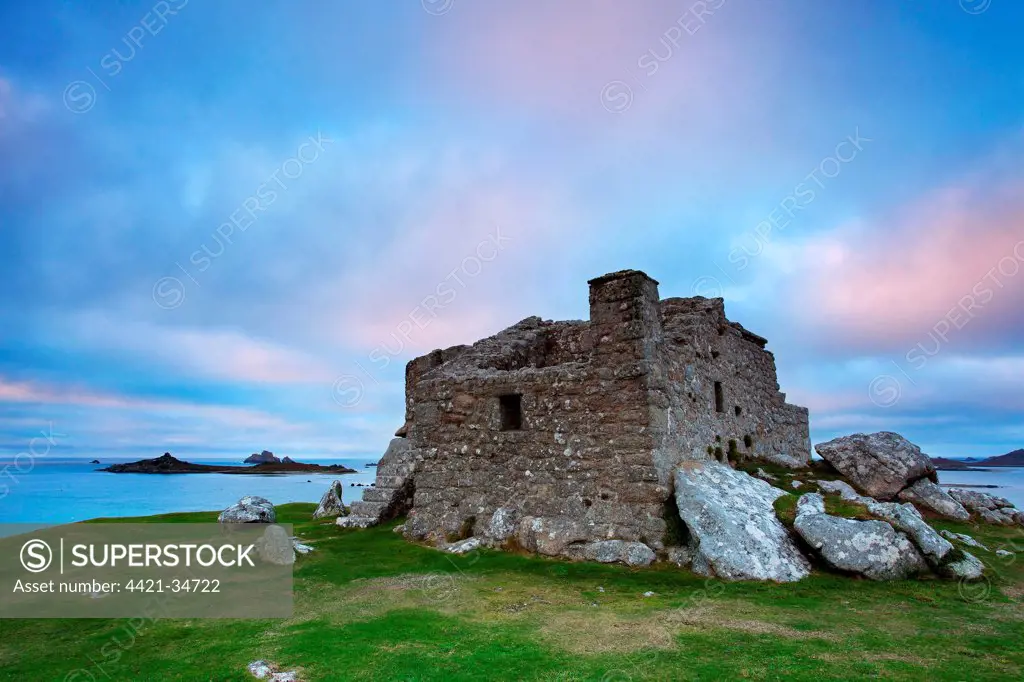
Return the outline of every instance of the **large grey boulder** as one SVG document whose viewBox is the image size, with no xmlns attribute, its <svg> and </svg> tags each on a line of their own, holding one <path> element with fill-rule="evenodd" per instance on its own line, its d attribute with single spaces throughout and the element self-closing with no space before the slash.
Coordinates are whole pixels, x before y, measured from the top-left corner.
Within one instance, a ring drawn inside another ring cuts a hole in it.
<svg viewBox="0 0 1024 682">
<path fill-rule="evenodd" d="M 273 504 L 267 499 L 257 496 L 245 496 L 240 499 L 238 503 L 227 508 L 218 517 L 219 523 L 276 523 L 276 514 Z"/>
<path fill-rule="evenodd" d="M 797 581 L 809 575 L 810 566 L 775 515 L 773 502 L 786 493 L 763 481 L 714 461 L 684 462 L 677 469 L 675 475 L 675 495 L 680 517 L 690 531 L 694 553 L 693 565 L 696 570 L 728 580 L 765 580 L 781 582 Z"/>
<path fill-rule="evenodd" d="M 883 500 L 893 500 L 899 492 L 920 478 L 935 477 L 935 469 L 929 457 L 921 452 L 920 448 L 898 434 L 890 432 L 881 432 L 873 434 L 857 434 L 839 438 L 815 446 L 816 452 L 868 496 Z"/>
<path fill-rule="evenodd" d="M 343 502 L 343 489 L 341 481 L 334 480 L 322 497 L 317 508 L 313 514 L 313 519 L 329 518 L 333 518 L 345 515 L 346 511 Z"/>
<path fill-rule="evenodd" d="M 894 530 L 892 526 L 886 522 L 874 520 L 865 521 L 840 518 L 825 513 L 824 500 L 820 494 L 812 493 L 800 497 L 794 528 L 804 541 L 817 551 L 825 562 L 837 569 L 862 575 L 875 580 L 893 580 L 902 579 L 925 572 L 928 568 L 924 559 L 907 536 Z"/>
<path fill-rule="evenodd" d="M 955 488 L 951 488 L 948 495 L 961 504 L 969 511 L 977 515 L 984 521 L 991 524 L 1004 525 L 1024 524 L 1024 512 L 1017 510 L 1011 502 L 1004 498 L 980 492 Z"/>
<path fill-rule="evenodd" d="M 964 521 L 969 520 L 970 514 L 966 508 L 932 481 L 927 479 L 921 479 L 899 493 L 898 498 L 902 501 L 911 503 L 920 508 L 954 520 Z"/>
<path fill-rule="evenodd" d="M 928 524 L 914 506 L 908 503 L 900 504 L 888 502 L 884 503 L 874 502 L 867 505 L 868 511 L 873 515 L 889 523 L 893 528 L 906 534 L 914 543 L 918 549 L 932 566 L 939 566 L 950 552 L 954 549 L 952 544 Z"/>
</svg>

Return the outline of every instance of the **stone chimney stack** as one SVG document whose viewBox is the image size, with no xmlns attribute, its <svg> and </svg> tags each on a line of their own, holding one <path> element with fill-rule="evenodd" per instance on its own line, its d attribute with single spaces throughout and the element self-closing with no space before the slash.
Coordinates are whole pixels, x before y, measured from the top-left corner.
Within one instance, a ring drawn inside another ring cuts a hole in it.
<svg viewBox="0 0 1024 682">
<path fill-rule="evenodd" d="M 595 359 L 599 359 L 601 364 L 625 366 L 653 358 L 656 344 L 661 338 L 662 330 L 659 303 L 658 282 L 642 272 L 634 270 L 623 270 L 592 279 L 588 283 L 590 287 L 590 320 Z"/>
</svg>

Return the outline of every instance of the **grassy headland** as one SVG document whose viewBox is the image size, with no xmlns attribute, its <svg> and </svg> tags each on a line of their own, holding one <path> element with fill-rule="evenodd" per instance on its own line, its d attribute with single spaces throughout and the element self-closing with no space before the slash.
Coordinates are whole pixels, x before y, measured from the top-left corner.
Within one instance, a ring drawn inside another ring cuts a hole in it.
<svg viewBox="0 0 1024 682">
<path fill-rule="evenodd" d="M 483 551 L 459 558 L 408 543 L 392 531 L 394 524 L 363 531 L 341 531 L 332 523 L 311 521 L 312 504 L 278 506 L 279 522 L 294 524 L 296 533 L 317 550 L 297 560 L 294 616 L 286 620 L 0 620 L 0 680 L 251 680 L 245 665 L 261 657 L 302 673 L 305 680 L 688 680 L 733 679 L 842 680 L 880 678 L 899 680 L 1018 680 L 1024 678 L 1024 564 L 995 554 L 996 549 L 1024 552 L 1024 529 L 937 522 L 936 526 L 972 535 L 992 551 L 970 549 L 990 567 L 991 580 L 969 585 L 933 580 L 878 583 L 817 571 L 810 579 L 791 585 L 719 582 L 665 565 L 640 570 Z M 215 522 L 216 512 L 111 520 L 105 522 Z"/>
</svg>

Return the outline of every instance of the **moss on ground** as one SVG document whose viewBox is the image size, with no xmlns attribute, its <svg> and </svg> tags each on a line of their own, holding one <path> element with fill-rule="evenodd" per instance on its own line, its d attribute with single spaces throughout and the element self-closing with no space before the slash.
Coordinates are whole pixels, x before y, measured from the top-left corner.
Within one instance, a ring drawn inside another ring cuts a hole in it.
<svg viewBox="0 0 1024 682">
<path fill-rule="evenodd" d="M 333 523 L 310 520 L 315 505 L 295 504 L 277 508 L 281 523 L 290 523 L 317 551 L 297 560 L 294 617 L 282 620 L 163 620 L 144 626 L 102 674 L 95 667 L 101 648 L 126 627 L 127 620 L 0 620 L 0 680 L 89 680 L 88 675 L 67 678 L 74 669 L 89 671 L 99 680 L 249 680 L 246 663 L 261 657 L 301 671 L 307 680 L 684 680 L 735 679 L 841 680 L 882 678 L 896 680 L 1020 680 L 1024 672 L 1024 563 L 995 555 L 997 548 L 1024 553 L 1024 530 L 943 522 L 938 526 L 973 535 L 992 551 L 971 550 L 990 567 L 990 580 L 970 586 L 936 580 L 877 583 L 818 571 L 798 584 L 725 583 L 704 579 L 666 564 L 643 569 L 568 562 L 490 551 L 455 557 L 408 543 L 392 531 L 395 523 L 363 531 L 338 529 Z M 131 522 L 212 522 L 215 512 L 135 519 Z M 779 500 L 780 515 L 795 509 L 796 495 Z"/>
</svg>

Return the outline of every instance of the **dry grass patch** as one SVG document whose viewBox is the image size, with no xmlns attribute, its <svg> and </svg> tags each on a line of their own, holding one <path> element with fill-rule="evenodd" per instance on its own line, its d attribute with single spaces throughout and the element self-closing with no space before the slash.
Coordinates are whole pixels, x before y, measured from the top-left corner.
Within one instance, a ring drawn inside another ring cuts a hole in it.
<svg viewBox="0 0 1024 682">
<path fill-rule="evenodd" d="M 682 626 L 682 629 L 705 631 L 711 629 L 728 630 L 760 635 L 770 635 L 794 639 L 820 639 L 835 641 L 839 638 L 833 633 L 816 631 L 812 632 L 798 630 L 774 621 L 764 619 L 765 614 L 739 604 L 715 603 L 717 604 L 703 604 L 693 608 L 670 611 L 667 622 Z"/>
<path fill-rule="evenodd" d="M 538 631 L 545 643 L 571 653 L 581 655 L 589 655 L 611 653 L 626 653 L 643 649 L 669 649 L 675 646 L 675 631 L 663 614 L 648 614 L 644 617 L 626 617 L 618 613 L 599 607 L 590 607 L 586 610 L 581 609 L 558 612 L 546 615 Z"/>
</svg>

